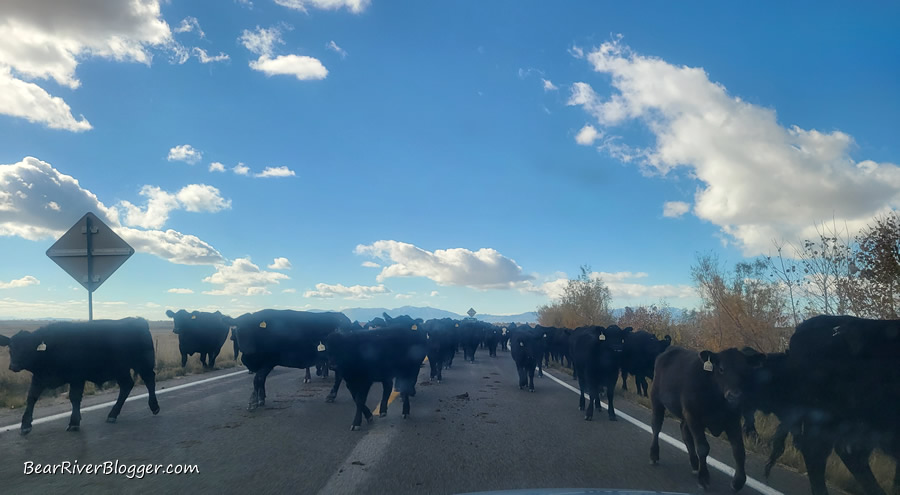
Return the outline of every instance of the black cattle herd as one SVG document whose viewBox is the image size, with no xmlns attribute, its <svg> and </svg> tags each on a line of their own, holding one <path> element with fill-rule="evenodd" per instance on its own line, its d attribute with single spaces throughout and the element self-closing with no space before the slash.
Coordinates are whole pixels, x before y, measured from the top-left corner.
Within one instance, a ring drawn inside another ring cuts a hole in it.
<svg viewBox="0 0 900 495">
<path fill-rule="evenodd" d="M 827 456 L 834 450 L 867 493 L 884 494 L 869 466 L 869 455 L 876 449 L 900 459 L 900 320 L 871 320 L 845 316 L 817 316 L 798 325 L 785 352 L 764 354 L 750 348 L 700 352 L 670 345 L 673 339 L 614 325 L 569 329 L 527 325 L 493 325 L 473 319 L 414 319 L 407 316 L 377 318 L 364 324 L 352 322 L 342 313 L 264 310 L 231 318 L 220 313 L 168 311 L 178 335 L 182 366 L 190 355 L 198 353 L 203 366 L 211 369 L 230 332 L 235 354 L 254 376 L 249 410 L 265 406 L 267 376 L 277 366 L 306 369 L 305 382 L 311 380 L 310 367 L 325 378 L 334 371 L 334 384 L 326 400 L 333 403 L 341 383 L 345 382 L 356 408 L 351 430 L 359 430 L 363 417 L 370 424 L 374 415 L 365 403 L 373 382 L 383 384 L 379 412 L 385 416 L 391 391 L 400 393 L 403 419 L 408 417 L 420 368 L 427 358 L 431 379 L 440 382 L 461 348 L 465 361 L 474 362 L 479 347 L 495 358 L 498 348 L 510 352 L 517 370 L 519 388 L 534 392 L 535 369 L 540 377 L 551 359 L 570 366 L 580 389 L 579 408 L 590 421 L 605 391 L 609 419 L 615 422 L 614 389 L 620 374 L 626 387 L 628 375 L 633 375 L 637 394 L 648 396 L 647 378 L 653 380 L 649 391 L 652 413 L 650 461 L 659 462 L 659 435 L 666 412 L 679 419 L 691 466 L 703 487 L 709 486 L 707 429 L 716 437 L 724 432 L 731 444 L 736 465 L 731 488 L 739 491 L 745 483 L 743 433 L 754 433 L 754 411 L 774 414 L 779 420 L 765 474 L 783 453 L 788 433 L 804 457 L 813 494 L 827 494 L 824 475 Z M 0 336 L 0 346 L 9 347 L 11 371 L 30 370 L 33 375 L 21 424 L 22 435 L 31 432 L 34 406 L 43 389 L 69 384 L 72 409 L 68 430 L 79 430 L 80 406 L 85 382 L 117 381 L 121 392 L 106 421 L 114 423 L 138 375 L 149 391 L 149 406 L 154 415 L 160 411 L 155 394 L 154 347 L 146 319 L 128 319 L 51 323 L 32 332 L 22 331 L 11 337 Z M 892 490 L 900 494 L 900 462 Z"/>
</svg>

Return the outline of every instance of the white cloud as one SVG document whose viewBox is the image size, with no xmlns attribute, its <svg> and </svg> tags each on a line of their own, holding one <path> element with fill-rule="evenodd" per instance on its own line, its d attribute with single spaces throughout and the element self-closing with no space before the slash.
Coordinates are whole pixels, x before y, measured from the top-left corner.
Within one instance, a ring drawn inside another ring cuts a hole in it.
<svg viewBox="0 0 900 495">
<path fill-rule="evenodd" d="M 437 297 L 439 294 L 439 292 L 437 291 L 431 291 L 430 296 L 431 297 Z"/>
<path fill-rule="evenodd" d="M 584 57 L 583 49 L 582 48 L 577 46 L 578 45 L 574 45 L 568 49 L 568 51 L 574 58 L 581 59 Z"/>
<path fill-rule="evenodd" d="M 268 265 L 267 268 L 277 270 L 290 270 L 292 267 L 292 265 L 288 259 L 284 257 L 279 257 L 274 259 L 272 264 Z"/>
<path fill-rule="evenodd" d="M 241 37 L 239 39 L 245 48 L 257 55 L 264 56 L 270 56 L 273 52 L 275 45 L 284 43 L 281 37 L 281 31 L 276 26 L 268 29 L 257 26 L 255 31 L 248 30 L 244 30 Z"/>
<path fill-rule="evenodd" d="M 196 17 L 188 16 L 181 21 L 180 25 L 173 30 L 174 32 L 179 33 L 193 32 L 195 29 L 200 38 L 205 38 L 205 34 L 202 30 L 198 21 Z"/>
<path fill-rule="evenodd" d="M 400 293 L 395 295 L 395 299 L 400 299 L 405 300 L 412 299 L 414 296 L 414 294 L 404 294 Z"/>
<path fill-rule="evenodd" d="M 232 168 L 233 172 L 238 175 L 245 175 L 245 176 L 249 174 L 250 169 L 242 163 L 238 163 L 235 167 Z"/>
<path fill-rule="evenodd" d="M 222 286 L 221 288 L 202 292 L 209 295 L 233 295 L 242 296 L 267 295 L 271 293 L 266 287 L 277 284 L 290 278 L 285 274 L 260 270 L 258 266 L 252 263 L 250 258 L 237 258 L 229 264 L 216 264 L 216 272 L 202 280 L 203 282 Z"/>
<path fill-rule="evenodd" d="M 283 293 L 291 294 L 296 293 L 296 289 L 294 288 L 290 288 L 282 290 L 282 294 Z"/>
<path fill-rule="evenodd" d="M 168 293 L 181 294 L 192 294 L 195 292 L 191 289 L 187 288 L 171 288 L 167 290 Z"/>
<path fill-rule="evenodd" d="M 177 264 L 210 264 L 222 262 L 223 258 L 217 250 L 199 238 L 172 230 L 140 230 L 121 226 L 119 219 L 119 209 L 105 205 L 90 191 L 81 187 L 77 180 L 54 169 L 50 164 L 31 157 L 27 157 L 18 163 L 0 166 L 0 236 L 15 236 L 30 240 L 43 240 L 55 238 L 67 230 L 85 211 L 92 211 L 112 228 L 139 252 L 152 254 Z M 46 207 L 49 198 L 57 205 L 58 209 Z"/>
<path fill-rule="evenodd" d="M 117 0 L 72 1 L 58 2 L 27 0 L 6 0 L 0 3 L 0 113 L 23 118 L 55 128 L 73 131 L 83 131 L 92 128 L 83 116 L 80 121 L 72 117 L 69 107 L 62 99 L 50 96 L 45 90 L 26 79 L 52 79 L 58 84 L 74 89 L 81 85 L 75 74 L 79 62 L 92 57 L 149 64 L 152 58 L 149 47 L 170 48 L 174 45 L 169 27 L 161 17 L 159 3 L 155 0 L 125 2 Z"/>
<path fill-rule="evenodd" d="M 231 201 L 222 198 L 218 189 L 212 186 L 201 184 L 190 184 L 173 194 L 162 190 L 156 186 L 144 185 L 139 194 L 148 198 L 147 205 L 142 208 L 127 201 L 121 201 L 118 206 L 124 210 L 124 223 L 131 226 L 136 226 L 144 228 L 159 228 L 163 226 L 172 210 L 183 209 L 190 212 L 209 212 L 214 213 L 231 207 Z"/>
<path fill-rule="evenodd" d="M 335 10 L 345 8 L 351 12 L 357 14 L 362 12 L 370 4 L 370 0 L 275 0 L 276 4 L 289 8 L 306 12 L 309 7 L 324 10 Z"/>
<path fill-rule="evenodd" d="M 192 51 L 195 57 L 203 64 L 226 61 L 230 59 L 229 55 L 222 52 L 215 56 L 211 56 L 203 49 L 198 47 L 194 47 Z"/>
<path fill-rule="evenodd" d="M 304 297 L 309 298 L 332 298 L 336 296 L 348 299 L 371 299 L 376 295 L 389 293 L 392 292 L 383 285 L 369 286 L 356 285 L 348 287 L 341 284 L 330 285 L 322 283 L 317 283 L 314 290 L 304 292 Z"/>
<path fill-rule="evenodd" d="M 10 69 L 0 64 L 0 114 L 23 118 L 34 123 L 41 123 L 51 128 L 79 132 L 92 129 L 91 125 L 82 115 L 79 120 L 74 117 L 68 104 L 61 98 L 52 96 L 36 84 L 20 80 L 12 76 Z"/>
<path fill-rule="evenodd" d="M 846 224 L 853 234 L 875 215 L 900 205 L 900 168 L 896 164 L 854 160 L 850 155 L 854 139 L 839 131 L 824 132 L 780 125 L 774 110 L 749 103 L 729 94 L 723 85 L 712 81 L 702 68 L 672 65 L 661 59 L 637 54 L 615 39 L 595 49 L 586 56 L 595 71 L 611 76 L 612 96 L 602 99 L 587 83 L 574 83 L 569 104 L 581 106 L 603 126 L 610 127 L 632 120 L 643 123 L 656 139 L 647 148 L 614 141 L 615 149 L 607 148 L 612 154 L 637 160 L 645 171 L 662 174 L 681 168 L 700 183 L 694 198 L 693 214 L 716 225 L 749 256 L 768 253 L 775 238 L 793 241 L 816 237 L 815 224 L 829 218 Z"/>
<path fill-rule="evenodd" d="M 326 44 L 326 48 L 339 54 L 342 59 L 346 58 L 347 54 L 346 50 L 345 50 L 338 45 L 332 40 Z"/>
<path fill-rule="evenodd" d="M 193 148 L 190 144 L 185 144 L 183 145 L 179 145 L 174 147 L 169 150 L 167 158 L 168 161 L 183 161 L 192 165 L 198 162 L 202 159 L 202 152 Z"/>
<path fill-rule="evenodd" d="M 576 143 L 582 145 L 588 146 L 593 144 L 595 141 L 601 137 L 601 133 L 599 133 L 591 124 L 586 124 L 577 134 L 575 138 Z"/>
<path fill-rule="evenodd" d="M 370 261 L 366 261 L 362 262 L 361 266 L 369 268 L 380 268 L 381 266 L 380 264 Z"/>
<path fill-rule="evenodd" d="M 60 211 L 60 207 L 59 207 L 58 203 L 54 202 L 55 201 L 50 201 L 47 205 L 47 207 L 51 209 L 56 211 Z"/>
<path fill-rule="evenodd" d="M 219 162 L 212 162 L 209 167 L 209 171 L 212 172 L 224 172 L 225 168 L 223 164 Z"/>
<path fill-rule="evenodd" d="M 543 88 L 545 92 L 550 91 L 554 91 L 558 90 L 558 87 L 553 84 L 550 80 L 542 78 Z"/>
<path fill-rule="evenodd" d="M 264 73 L 268 76 L 277 75 L 293 75 L 299 80 L 321 80 L 327 77 L 328 71 L 318 59 L 312 57 L 290 54 L 292 55 L 280 55 L 274 58 L 270 58 L 265 55 L 260 56 L 258 60 L 249 62 L 250 68 Z"/>
<path fill-rule="evenodd" d="M 678 285 L 660 284 L 648 285 L 635 282 L 635 280 L 647 278 L 648 274 L 644 272 L 624 272 L 592 272 L 589 276 L 593 279 L 601 279 L 608 288 L 615 304 L 638 301 L 656 301 L 660 299 L 692 300 L 697 297 L 695 289 L 687 285 Z M 528 284 L 520 290 L 524 292 L 530 292 L 545 295 L 550 299 L 557 300 L 562 297 L 569 282 L 568 277 L 563 273 L 557 273 L 555 278 L 538 285 Z"/>
<path fill-rule="evenodd" d="M 355 254 L 366 255 L 394 263 L 383 268 L 377 278 L 379 282 L 391 277 L 426 277 L 441 285 L 465 286 L 482 289 L 490 289 L 513 288 L 532 277 L 524 274 L 514 260 L 504 257 L 494 249 L 484 248 L 474 252 L 463 248 L 429 251 L 417 247 L 411 244 L 390 240 L 381 240 L 369 245 L 358 245 L 355 250 Z"/>
<path fill-rule="evenodd" d="M 255 174 L 254 176 L 259 178 L 282 177 L 288 177 L 295 176 L 295 172 L 284 165 L 279 167 L 267 167 L 260 173 Z"/>
<path fill-rule="evenodd" d="M 27 275 L 19 279 L 13 280 L 6 282 L 0 281 L 0 289 L 11 289 L 24 287 L 32 285 L 36 285 L 40 284 L 38 279 L 30 275 Z"/>
<path fill-rule="evenodd" d="M 680 217 L 686 213 L 690 210 L 690 206 L 688 203 L 680 201 L 670 201 L 664 203 L 663 213 L 664 217 L 672 218 L 676 218 Z"/>
</svg>

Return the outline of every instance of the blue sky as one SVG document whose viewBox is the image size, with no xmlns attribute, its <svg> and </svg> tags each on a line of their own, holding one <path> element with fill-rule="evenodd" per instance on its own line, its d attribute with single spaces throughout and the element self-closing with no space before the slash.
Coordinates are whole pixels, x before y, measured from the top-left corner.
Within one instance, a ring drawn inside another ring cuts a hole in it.
<svg viewBox="0 0 900 495">
<path fill-rule="evenodd" d="M 601 2 L 398 2 L 351 0 L 258 0 L 251 2 L 57 2 L 16 0 L 0 5 L 0 248 L 8 261 L 0 265 L 0 317 L 84 317 L 85 291 L 43 254 L 56 238 L 90 208 L 104 218 L 138 251 L 95 295 L 95 316 L 164 318 L 165 308 L 219 309 L 232 314 L 268 307 L 337 309 L 360 306 L 429 305 L 463 313 L 470 305 L 483 313 L 507 314 L 533 310 L 559 293 L 563 280 L 587 263 L 610 285 L 616 307 L 665 300 L 674 306 L 695 305 L 689 269 L 697 253 L 715 252 L 728 263 L 770 252 L 773 238 L 792 242 L 812 234 L 816 223 L 835 218 L 854 229 L 900 202 L 897 134 L 900 129 L 900 7 L 892 3 L 759 2 L 752 5 Z"/>
</svg>

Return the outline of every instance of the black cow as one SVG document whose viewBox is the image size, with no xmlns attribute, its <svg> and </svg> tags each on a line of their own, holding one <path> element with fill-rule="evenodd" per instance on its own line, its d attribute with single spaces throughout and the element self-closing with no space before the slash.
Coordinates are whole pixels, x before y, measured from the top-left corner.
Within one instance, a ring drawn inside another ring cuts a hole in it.
<svg viewBox="0 0 900 495">
<path fill-rule="evenodd" d="M 561 365 L 572 367 L 572 360 L 570 352 L 571 341 L 574 331 L 570 329 L 560 328 L 556 328 L 549 344 L 551 357 Z"/>
<path fill-rule="evenodd" d="M 199 353 L 200 361 L 204 368 L 214 369 L 215 361 L 228 335 L 232 319 L 218 311 L 212 313 L 195 311 L 191 312 L 182 309 L 177 312 L 166 310 L 166 315 L 174 320 L 173 333 L 178 335 L 182 367 L 186 366 L 187 358 L 195 353 Z"/>
<path fill-rule="evenodd" d="M 501 331 L 499 339 L 499 343 L 501 351 L 509 351 L 508 343 L 510 338 L 510 332 L 516 328 L 515 322 L 508 325 L 501 327 Z"/>
<path fill-rule="evenodd" d="M 778 416 L 781 423 L 775 437 L 775 443 L 769 465 L 783 452 L 783 437 L 792 432 L 807 467 L 812 493 L 818 495 L 827 494 L 824 476 L 826 460 L 833 448 L 867 493 L 874 494 L 884 493 L 876 481 L 867 462 L 875 447 L 900 460 L 900 425 L 897 420 L 897 411 L 900 407 L 900 320 L 874 320 L 845 316 L 818 316 L 800 323 L 791 339 L 787 353 L 780 357 L 767 356 L 766 362 L 756 373 L 764 379 L 770 377 L 769 386 L 758 386 L 756 406 L 764 410 L 768 408 Z M 900 493 L 900 467 L 894 477 L 893 493 Z"/>
<path fill-rule="evenodd" d="M 536 325 L 535 329 L 539 331 L 543 334 L 542 339 L 542 343 L 543 347 L 542 352 L 542 359 L 539 363 L 539 376 L 542 376 L 542 366 L 549 366 L 552 350 L 552 344 L 555 338 L 558 329 L 554 327 L 549 327 L 540 325 Z"/>
<path fill-rule="evenodd" d="M 463 348 L 465 361 L 475 362 L 475 352 L 482 341 L 484 337 L 484 328 L 482 322 L 475 320 L 464 319 L 460 324 L 459 335 L 460 343 Z"/>
<path fill-rule="evenodd" d="M 681 429 L 684 442 L 687 448 L 692 469 L 698 473 L 698 480 L 702 487 L 708 487 L 710 477 L 706 460 L 710 448 L 705 435 L 706 428 L 716 437 L 725 432 L 731 444 L 736 467 L 730 488 L 738 492 L 746 482 L 745 464 L 745 452 L 740 423 L 740 405 L 743 398 L 743 387 L 761 361 L 759 353 L 748 355 L 737 349 L 729 349 L 716 353 L 706 350 L 699 353 L 673 345 L 656 359 L 653 385 L 650 392 L 652 411 L 652 426 L 653 438 L 650 451 L 651 463 L 656 464 L 659 460 L 659 436 L 666 410 L 681 420 Z"/>
<path fill-rule="evenodd" d="M 423 326 L 426 335 L 427 347 L 427 355 L 430 367 L 430 380 L 442 381 L 442 371 L 445 367 L 449 367 L 448 361 L 452 359 L 455 350 L 455 341 L 454 328 L 455 322 L 449 318 L 427 320 Z"/>
<path fill-rule="evenodd" d="M 326 338 L 330 360 L 343 377 L 356 405 L 356 411 L 351 430 L 359 430 L 363 415 L 370 424 L 373 419 L 373 415 L 366 405 L 366 400 L 372 384 L 377 381 L 395 380 L 395 387 L 400 393 L 403 403 L 402 418 L 407 419 L 410 413 L 409 397 L 415 396 L 415 387 L 420 367 L 426 356 L 427 346 L 425 330 L 420 330 L 418 324 L 408 325 L 392 325 L 382 328 L 359 332 L 334 332 Z M 388 389 L 381 399 L 381 415 L 386 415 Z"/>
<path fill-rule="evenodd" d="M 538 366 L 543 350 L 542 340 L 544 335 L 541 332 L 528 326 L 523 326 L 517 328 L 510 332 L 510 351 L 516 366 L 519 379 L 519 388 L 524 390 L 527 385 L 529 391 L 534 392 L 534 375 L 535 367 Z"/>
<path fill-rule="evenodd" d="M 149 407 L 154 415 L 160 411 L 155 392 L 155 353 L 148 322 L 141 318 L 127 318 L 120 320 L 97 320 L 89 322 L 65 322 L 51 323 L 32 332 L 22 331 L 10 338 L 0 335 L 0 346 L 9 346 L 11 371 L 18 372 L 24 369 L 33 373 L 20 430 L 23 435 L 31 432 L 34 406 L 43 390 L 68 384 L 72 411 L 67 431 L 79 431 L 81 418 L 80 407 L 86 380 L 99 385 L 115 379 L 119 386 L 119 395 L 107 418 L 107 423 L 115 422 L 134 384 L 131 373 L 133 369 L 143 380 L 149 393 Z"/>
<path fill-rule="evenodd" d="M 600 390 L 605 389 L 608 405 L 608 417 L 610 421 L 616 421 L 614 402 L 614 392 L 619 370 L 623 346 L 624 332 L 617 326 L 613 325 L 606 328 L 599 326 L 582 327 L 575 330 L 571 339 L 574 373 L 578 381 L 580 392 L 579 409 L 585 411 L 585 420 L 592 420 L 594 407 L 600 408 Z M 585 391 L 588 391 L 588 403 L 585 405 Z"/>
<path fill-rule="evenodd" d="M 625 339 L 621 370 L 622 382 L 622 389 L 627 391 L 627 380 L 629 374 L 634 375 L 636 391 L 638 395 L 648 396 L 648 386 L 645 378 L 653 379 L 654 373 L 655 360 L 671 343 L 672 338 L 668 335 L 661 341 L 654 335 L 645 331 L 632 332 L 629 326 L 625 331 Z"/>
<path fill-rule="evenodd" d="M 501 329 L 495 325 L 486 325 L 484 328 L 484 345 L 487 349 L 489 353 L 489 357 L 497 357 L 497 345 L 500 341 Z"/>
<path fill-rule="evenodd" d="M 320 350 L 327 336 L 337 330 L 350 328 L 350 320 L 341 313 L 328 312 L 318 313 L 287 310 L 273 310 L 269 309 L 243 315 L 234 320 L 236 327 L 237 342 L 241 352 L 241 361 L 254 375 L 254 390 L 248 405 L 249 411 L 265 404 L 265 380 L 275 366 L 281 366 L 306 369 L 306 382 L 311 379 L 309 368 L 315 365 L 320 356 Z M 336 377 L 336 387 L 340 383 Z"/>
</svg>

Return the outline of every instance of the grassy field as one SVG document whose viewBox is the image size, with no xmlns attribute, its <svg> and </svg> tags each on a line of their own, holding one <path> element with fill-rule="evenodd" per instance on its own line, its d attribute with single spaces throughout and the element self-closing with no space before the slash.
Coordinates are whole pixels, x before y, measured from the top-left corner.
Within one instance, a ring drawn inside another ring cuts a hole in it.
<svg viewBox="0 0 900 495">
<path fill-rule="evenodd" d="M 150 329 L 155 348 L 157 381 L 204 372 L 197 353 L 189 358 L 186 367 L 181 367 L 177 336 L 172 331 L 172 321 L 150 321 Z M 26 371 L 15 373 L 9 370 L 9 354 L 6 349 L 0 348 L 0 408 L 19 408 L 24 406 L 27 393 L 31 378 L 31 373 Z M 28 321 L 23 320 L 0 322 L 0 335 L 11 336 L 20 330 L 34 330 L 48 323 L 44 321 Z M 234 359 L 231 342 L 227 340 L 216 361 L 216 369 L 235 367 L 239 364 Z M 68 386 L 44 391 L 42 397 L 54 397 L 67 392 Z M 88 383 L 85 386 L 85 395 L 96 393 L 97 387 L 92 383 Z M 109 382 L 103 386 L 107 388 L 116 386 L 114 382 Z M 138 385 L 142 383 L 138 378 Z"/>
<path fill-rule="evenodd" d="M 746 450 L 768 457 L 770 450 L 770 441 L 774 434 L 779 423 L 775 415 L 766 415 L 756 412 L 756 425 L 759 437 L 753 438 L 745 436 L 744 441 Z M 835 486 L 850 493 L 864 495 L 863 489 L 856 481 L 837 455 L 832 453 L 827 461 L 826 480 Z M 895 460 L 879 451 L 875 451 L 871 456 L 870 463 L 873 473 L 886 493 L 890 493 L 895 471 Z M 793 446 L 792 441 L 788 440 L 785 451 L 779 461 L 781 465 L 802 473 L 806 472 L 802 456 L 799 450 Z M 616 395 L 649 409 L 651 405 L 649 399 L 634 393 L 634 384 L 633 379 L 629 379 L 629 390 L 624 392 L 621 388 L 622 384 L 620 377 L 616 389 Z M 551 369 L 556 369 L 567 374 L 567 378 L 571 377 L 572 369 L 551 362 Z M 748 476 L 762 478 L 762 473 L 748 473 Z M 667 413 L 667 419 L 678 420 Z"/>
</svg>

